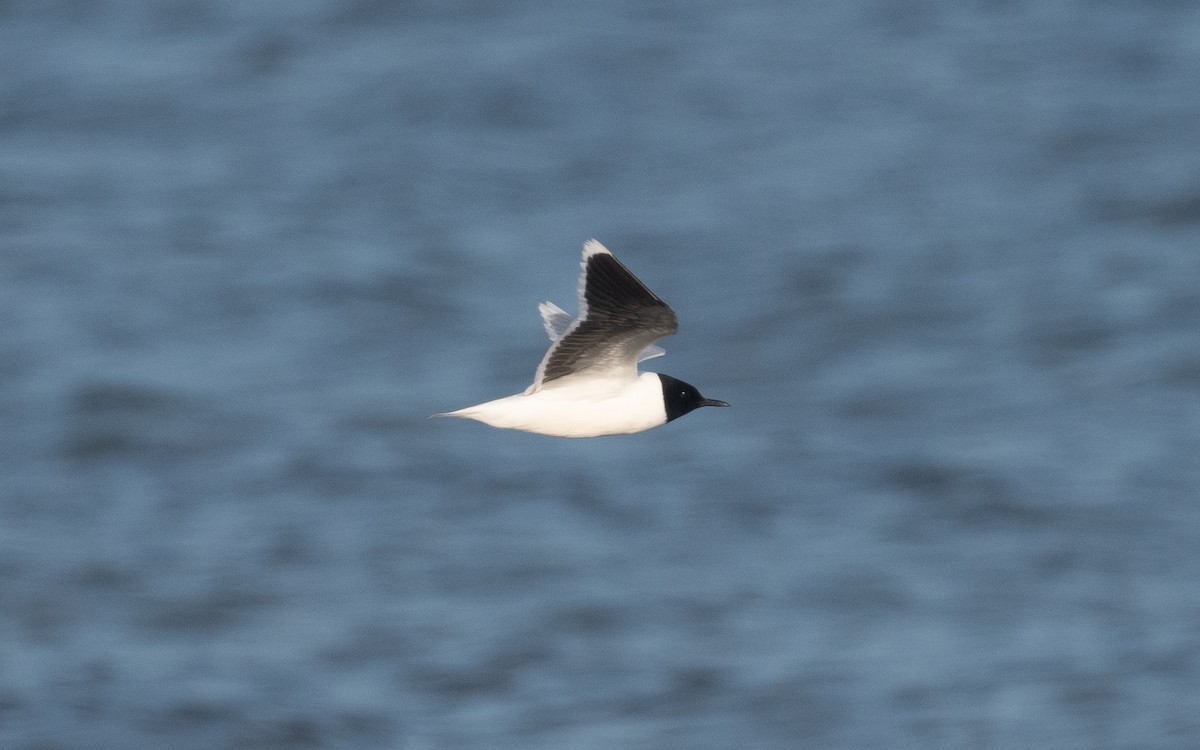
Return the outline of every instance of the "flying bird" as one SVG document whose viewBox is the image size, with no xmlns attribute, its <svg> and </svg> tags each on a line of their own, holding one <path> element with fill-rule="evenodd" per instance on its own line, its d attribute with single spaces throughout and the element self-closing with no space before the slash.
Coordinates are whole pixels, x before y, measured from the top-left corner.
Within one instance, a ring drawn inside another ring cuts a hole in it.
<svg viewBox="0 0 1200 750">
<path fill-rule="evenodd" d="M 544 327 L 552 342 L 536 371 L 534 382 L 522 393 L 437 415 L 470 419 L 496 427 L 559 437 L 577 438 L 636 433 L 657 427 L 704 406 L 728 407 L 728 402 L 704 398 L 694 386 L 664 374 L 637 371 L 639 362 L 666 354 L 654 342 L 679 330 L 675 313 L 594 238 L 584 244 L 578 292 L 579 314 L 577 319 L 549 301 L 539 305 Z"/>
</svg>

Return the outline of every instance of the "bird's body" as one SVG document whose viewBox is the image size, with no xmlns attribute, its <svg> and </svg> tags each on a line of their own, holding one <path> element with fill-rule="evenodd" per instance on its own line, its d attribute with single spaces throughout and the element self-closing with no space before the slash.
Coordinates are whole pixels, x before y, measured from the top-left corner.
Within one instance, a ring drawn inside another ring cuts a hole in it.
<svg viewBox="0 0 1200 750">
<path fill-rule="evenodd" d="M 595 381 L 572 387 L 546 387 L 528 394 L 517 394 L 463 409 L 444 415 L 473 419 L 497 428 L 512 429 L 559 437 L 593 437 L 641 432 L 666 423 L 667 417 L 663 401 L 661 381 L 656 373 L 643 373 L 631 381 Z"/>
<path fill-rule="evenodd" d="M 492 426 L 560 437 L 593 437 L 641 432 L 666 423 L 701 406 L 729 406 L 724 402 L 704 399 L 694 387 L 665 375 L 638 372 L 638 362 L 664 354 L 653 342 L 676 331 L 678 325 L 673 311 L 633 275 L 598 241 L 585 243 L 579 289 L 580 316 L 576 319 L 548 301 L 539 307 L 552 344 L 538 368 L 533 384 L 522 393 L 439 415 L 472 419 Z"/>
</svg>

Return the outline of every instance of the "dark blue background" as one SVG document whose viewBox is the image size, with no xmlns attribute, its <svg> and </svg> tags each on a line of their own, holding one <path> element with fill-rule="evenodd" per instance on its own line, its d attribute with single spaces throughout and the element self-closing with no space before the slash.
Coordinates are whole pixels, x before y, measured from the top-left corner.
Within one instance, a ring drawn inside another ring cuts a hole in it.
<svg viewBox="0 0 1200 750">
<path fill-rule="evenodd" d="M 1200 731 L 1200 6 L 1190 2 L 648 3 L 636 2 L 9 2 L 0 4 L 0 744 L 7 748 L 1087 748 L 1197 748 Z M 549 298 L 573 310 L 579 246 L 595 235 L 676 309 L 683 328 L 649 364 L 733 403 L 634 437 L 564 442 L 426 416 L 524 389 L 546 345 L 535 304 Z"/>
</svg>

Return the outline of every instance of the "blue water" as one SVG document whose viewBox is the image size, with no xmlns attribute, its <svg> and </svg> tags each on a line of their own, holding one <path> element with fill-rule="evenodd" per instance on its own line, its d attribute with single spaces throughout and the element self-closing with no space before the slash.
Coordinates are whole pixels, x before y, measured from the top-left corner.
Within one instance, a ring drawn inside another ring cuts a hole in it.
<svg viewBox="0 0 1200 750">
<path fill-rule="evenodd" d="M 1200 748 L 1200 4 L 1185 2 L 770 3 L 388 2 L 13 2 L 0 4 L 0 748 L 66 748 Z M 572 308 L 580 245 L 597 236 L 677 310 L 682 328 L 652 365 L 731 403 L 638 436 L 566 442 L 426 416 L 524 389 L 546 345 L 535 306 L 545 298 Z"/>
</svg>

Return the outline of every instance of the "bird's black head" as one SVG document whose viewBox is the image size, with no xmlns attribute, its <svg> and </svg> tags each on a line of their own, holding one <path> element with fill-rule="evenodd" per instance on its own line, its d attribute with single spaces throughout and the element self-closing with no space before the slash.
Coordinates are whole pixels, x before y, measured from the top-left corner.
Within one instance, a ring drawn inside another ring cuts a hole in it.
<svg viewBox="0 0 1200 750">
<path fill-rule="evenodd" d="M 727 402 L 704 398 L 694 386 L 666 375 L 658 374 L 662 384 L 664 405 L 668 422 L 684 415 L 700 407 L 710 406 L 729 407 Z"/>
</svg>

